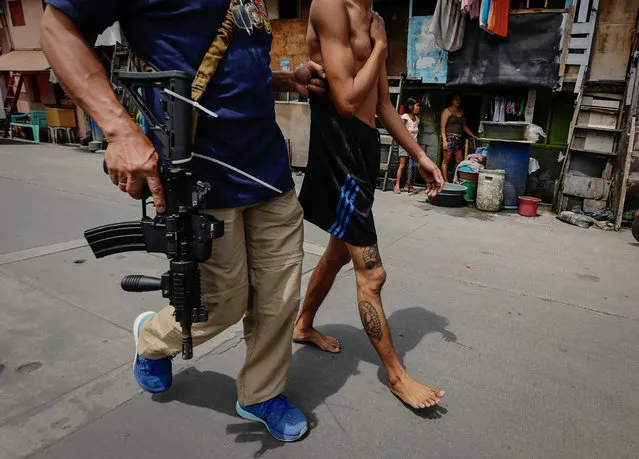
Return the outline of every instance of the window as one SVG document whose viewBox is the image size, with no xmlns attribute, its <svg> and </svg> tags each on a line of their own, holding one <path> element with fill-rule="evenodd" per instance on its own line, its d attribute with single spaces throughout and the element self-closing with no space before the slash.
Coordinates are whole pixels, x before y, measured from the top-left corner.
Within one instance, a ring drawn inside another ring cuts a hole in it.
<svg viewBox="0 0 639 459">
<path fill-rule="evenodd" d="M 300 10 L 300 0 L 279 0 L 279 19 L 298 19 L 301 17 Z"/>
<path fill-rule="evenodd" d="M 26 25 L 24 13 L 23 9 L 22 0 L 9 0 L 8 2 L 10 15 L 12 24 L 15 27 L 24 26 Z"/>
</svg>

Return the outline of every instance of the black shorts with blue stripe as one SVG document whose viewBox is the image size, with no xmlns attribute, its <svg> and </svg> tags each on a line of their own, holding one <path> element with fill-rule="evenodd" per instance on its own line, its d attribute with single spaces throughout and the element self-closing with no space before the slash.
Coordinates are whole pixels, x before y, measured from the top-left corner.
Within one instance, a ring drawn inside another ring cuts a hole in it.
<svg viewBox="0 0 639 459">
<path fill-rule="evenodd" d="M 333 236 L 351 245 L 359 247 L 368 247 L 377 244 L 377 237 L 372 210 L 377 179 L 380 165 L 381 145 L 379 131 L 356 118 L 344 119 L 339 115 L 328 97 L 313 95 L 310 100 L 311 122 L 309 157 L 305 178 L 299 198 L 307 221 L 318 226 Z"/>
</svg>

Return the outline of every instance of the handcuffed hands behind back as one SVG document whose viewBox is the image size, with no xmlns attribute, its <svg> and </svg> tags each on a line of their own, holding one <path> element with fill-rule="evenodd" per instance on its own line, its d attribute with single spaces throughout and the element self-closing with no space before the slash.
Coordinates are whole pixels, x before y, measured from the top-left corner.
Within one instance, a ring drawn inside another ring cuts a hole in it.
<svg viewBox="0 0 639 459">
<path fill-rule="evenodd" d="M 309 61 L 293 72 L 293 83 L 295 86 L 295 91 L 305 97 L 309 97 L 310 93 L 313 92 L 321 94 L 325 93 L 328 85 L 326 79 L 327 77 L 323 66 L 312 61 Z"/>
</svg>

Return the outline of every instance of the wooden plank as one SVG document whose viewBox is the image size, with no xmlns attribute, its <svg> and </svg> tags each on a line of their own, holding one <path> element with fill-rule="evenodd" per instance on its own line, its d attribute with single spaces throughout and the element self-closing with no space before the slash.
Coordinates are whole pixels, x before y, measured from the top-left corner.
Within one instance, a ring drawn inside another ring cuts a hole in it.
<svg viewBox="0 0 639 459">
<path fill-rule="evenodd" d="M 583 104 L 587 107 L 592 107 L 608 109 L 615 110 L 620 110 L 621 101 L 598 99 L 591 96 L 585 96 Z"/>
<path fill-rule="evenodd" d="M 570 129 L 569 127 L 568 145 L 571 145 L 574 133 L 574 129 L 576 124 L 581 105 L 583 102 L 584 90 L 583 86 L 579 87 L 577 100 L 576 101 L 575 108 L 571 122 Z M 569 155 L 569 152 L 566 154 Z"/>
<path fill-rule="evenodd" d="M 589 39 L 587 38 L 574 38 L 574 37 L 570 39 L 569 45 L 570 49 L 583 49 L 583 50 L 587 49 Z"/>
<path fill-rule="evenodd" d="M 590 212 L 594 213 L 599 212 L 605 209 L 607 205 L 607 200 L 598 200 L 584 199 L 583 206 L 583 212 Z"/>
<path fill-rule="evenodd" d="M 607 199 L 610 192 L 611 185 L 611 181 L 593 177 L 575 176 L 577 175 L 567 174 L 564 182 L 563 193 L 566 195 L 579 197 L 588 199 L 603 200 Z"/>
<path fill-rule="evenodd" d="M 577 123 L 581 126 L 587 126 L 593 128 L 616 129 L 617 125 L 617 113 L 595 112 L 597 111 L 584 110 L 582 106 Z"/>
<path fill-rule="evenodd" d="M 584 143 L 583 148 L 587 150 L 596 151 L 601 151 L 614 153 L 615 142 L 615 138 L 607 133 L 589 131 L 586 134 Z"/>
<path fill-rule="evenodd" d="M 595 99 L 612 100 L 622 101 L 625 97 L 621 94 L 611 93 L 591 92 L 589 92 L 584 96 L 591 96 L 595 98 Z"/>
<path fill-rule="evenodd" d="M 614 168 L 613 160 L 612 156 L 607 159 L 607 162 L 602 174 L 601 178 L 605 180 L 612 180 L 612 176 Z"/>
<path fill-rule="evenodd" d="M 603 107 L 596 106 L 592 105 L 590 106 L 582 105 L 581 110 L 581 111 L 585 111 L 597 113 L 602 113 L 611 114 L 615 115 L 619 113 L 619 108 Z"/>
<path fill-rule="evenodd" d="M 586 55 L 584 54 L 577 54 L 571 53 L 569 52 L 566 62 L 567 65 L 577 65 L 581 66 L 585 65 L 586 59 Z"/>
<path fill-rule="evenodd" d="M 584 125 L 576 125 L 574 129 L 583 130 L 596 131 L 608 133 L 618 133 L 623 132 L 620 130 L 615 128 L 603 127 Z"/>
<path fill-rule="evenodd" d="M 572 35 L 584 35 L 591 34 L 594 30 L 594 23 L 584 23 L 580 21 L 575 21 L 572 28 Z"/>
<path fill-rule="evenodd" d="M 588 0 L 579 0 L 579 4 L 578 21 L 580 23 L 584 23 L 589 20 L 588 19 L 589 7 L 590 1 Z"/>
<path fill-rule="evenodd" d="M 569 49 L 569 44 L 571 39 L 571 35 L 574 18 L 574 6 L 571 5 L 568 10 L 566 29 L 565 31 L 561 57 L 560 62 L 559 76 L 564 78 L 566 70 L 566 60 L 568 55 Z"/>
<path fill-rule="evenodd" d="M 630 169 L 632 157 L 632 147 L 635 143 L 636 129 L 636 116 L 632 116 L 629 145 L 624 164 L 624 168 L 622 172 L 621 191 L 620 189 L 619 203 L 615 223 L 615 229 L 619 230 L 622 223 L 623 214 L 628 186 L 628 180 L 630 173 Z"/>
<path fill-rule="evenodd" d="M 571 151 L 576 152 L 578 152 L 588 154 L 604 156 L 616 156 L 616 152 L 610 152 L 593 150 L 589 150 L 578 148 L 571 147 Z"/>
</svg>

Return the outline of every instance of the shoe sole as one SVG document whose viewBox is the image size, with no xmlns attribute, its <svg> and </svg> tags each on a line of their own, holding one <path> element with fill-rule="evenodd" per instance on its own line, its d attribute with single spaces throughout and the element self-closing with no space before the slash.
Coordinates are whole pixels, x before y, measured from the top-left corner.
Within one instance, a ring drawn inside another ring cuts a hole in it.
<svg viewBox="0 0 639 459">
<path fill-rule="evenodd" d="M 135 320 L 133 327 L 133 331 L 135 346 L 133 363 L 133 367 L 135 370 L 135 365 L 137 358 L 137 348 L 139 340 L 139 330 L 141 322 L 146 319 L 155 313 L 151 311 L 149 311 L 139 315 Z"/>
<path fill-rule="evenodd" d="M 238 415 L 247 420 L 251 421 L 258 422 L 264 425 L 270 434 L 276 439 L 280 441 L 287 442 L 293 442 L 297 441 L 303 437 L 308 431 L 308 426 L 303 429 L 299 435 L 295 437 L 282 434 L 282 438 L 275 435 L 271 430 L 265 421 L 252 414 L 241 408 L 239 401 L 236 405 L 236 411 Z"/>
</svg>

